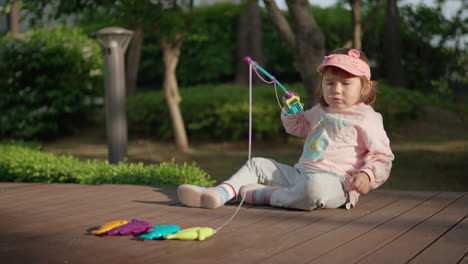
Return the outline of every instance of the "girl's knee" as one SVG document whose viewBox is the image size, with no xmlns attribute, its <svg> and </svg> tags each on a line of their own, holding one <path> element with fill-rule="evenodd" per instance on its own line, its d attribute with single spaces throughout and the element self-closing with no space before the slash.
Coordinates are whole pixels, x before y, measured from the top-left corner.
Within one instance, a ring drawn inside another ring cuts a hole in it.
<svg viewBox="0 0 468 264">
<path fill-rule="evenodd" d="M 337 179 L 336 182 L 332 179 L 331 182 L 329 177 L 334 177 L 332 176 L 319 174 L 314 176 L 306 178 L 305 189 L 305 198 L 310 208 L 310 209 L 323 208 L 336 208 L 342 205 L 345 201 L 345 194 L 341 184 Z"/>
<path fill-rule="evenodd" d="M 305 202 L 311 210 L 312 209 L 319 208 L 323 208 L 324 206 L 324 195 L 323 188 L 321 188 L 321 183 L 314 177 L 310 178 L 308 178 L 305 183 L 305 193 L 304 191 L 305 196 L 304 198 Z"/>
<path fill-rule="evenodd" d="M 269 159 L 261 157 L 254 157 L 252 158 L 246 162 L 247 165 L 255 167 L 260 164 L 262 164 L 268 161 L 270 161 Z"/>
</svg>

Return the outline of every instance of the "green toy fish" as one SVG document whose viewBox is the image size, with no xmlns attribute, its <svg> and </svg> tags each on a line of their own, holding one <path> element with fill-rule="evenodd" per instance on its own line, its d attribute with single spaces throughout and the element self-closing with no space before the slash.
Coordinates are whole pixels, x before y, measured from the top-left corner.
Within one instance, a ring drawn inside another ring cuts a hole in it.
<svg viewBox="0 0 468 264">
<path fill-rule="evenodd" d="M 194 227 L 192 228 L 184 229 L 177 232 L 177 233 L 166 235 L 163 237 L 166 239 L 170 239 L 189 240 L 205 240 L 205 239 L 214 235 L 214 231 L 212 228 L 208 227 Z"/>
</svg>

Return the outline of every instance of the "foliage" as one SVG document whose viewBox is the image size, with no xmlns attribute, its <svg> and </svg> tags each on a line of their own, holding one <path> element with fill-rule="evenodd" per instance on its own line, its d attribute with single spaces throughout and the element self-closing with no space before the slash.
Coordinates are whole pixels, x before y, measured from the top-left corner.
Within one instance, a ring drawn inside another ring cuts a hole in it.
<svg viewBox="0 0 468 264">
<path fill-rule="evenodd" d="M 235 25 L 239 8 L 232 4 L 223 4 L 204 7 L 195 9 L 191 29 L 185 35 L 179 63 L 177 69 L 178 82 L 183 85 L 208 82 L 229 80 L 233 75 L 235 63 Z M 139 75 L 139 82 L 146 84 L 162 83 L 164 70 L 161 62 L 162 58 L 157 33 L 151 32 L 145 32 L 144 46 L 142 52 L 142 58 Z"/>
<path fill-rule="evenodd" d="M 326 47 L 327 54 L 332 51 L 338 48 L 343 46 L 348 40 L 352 40 L 352 31 L 351 14 L 349 10 L 343 7 L 339 6 L 326 8 L 314 7 L 313 6 L 312 11 L 316 20 L 322 31 L 322 32 L 326 39 L 325 43 Z"/>
<path fill-rule="evenodd" d="M 135 27 L 141 27 L 148 31 L 153 31 L 169 39 L 176 34 L 186 31 L 190 24 L 192 15 L 191 8 L 191 1 L 177 1 L 155 0 L 122 0 L 118 1 L 108 0 L 81 0 L 69 1 L 59 0 L 51 2 L 50 0 L 22 0 L 24 9 L 28 10 L 32 16 L 34 25 L 41 24 L 41 20 L 49 21 L 62 19 L 67 16 L 86 13 L 94 18 L 98 16 L 92 15 L 92 11 L 99 10 L 99 11 L 106 10 L 105 16 L 118 23 L 118 26 L 127 27 L 131 29 Z"/>
<path fill-rule="evenodd" d="M 461 14 L 449 19 L 442 16 L 440 9 L 421 6 L 408 6 L 400 8 L 404 62 L 404 66 L 408 81 L 407 89 L 427 90 L 433 80 L 447 81 L 451 89 L 466 87 L 466 67 L 467 55 L 460 43 L 458 48 L 450 45 L 451 40 L 463 41 L 462 37 L 466 32 L 466 19 Z M 195 8 L 192 28 L 185 36 L 185 40 L 177 71 L 178 82 L 185 86 L 210 82 L 214 83 L 225 82 L 234 79 L 236 28 L 240 6 L 224 3 Z M 284 81 L 298 82 L 300 77 L 293 62 L 293 58 L 283 42 L 268 20 L 267 12 L 262 10 L 262 41 L 264 49 L 264 65 Z M 333 7 L 325 8 L 312 6 L 312 11 L 326 38 L 326 50 L 331 51 L 344 45 L 352 37 L 351 12 L 341 3 Z M 139 77 L 140 86 L 157 88 L 161 87 L 164 72 L 161 61 L 161 53 L 156 34 L 146 31 Z M 374 79 L 385 80 L 386 74 L 383 69 L 383 56 L 381 50 L 384 31 L 385 7 L 379 9 L 376 20 L 369 26 L 363 37 L 363 48 L 371 60 Z M 363 24 L 369 18 L 374 2 L 369 0 L 362 3 Z M 285 15 L 288 20 L 290 15 L 285 11 Z M 90 24 L 94 19 L 86 19 Z M 441 63 L 434 64 L 433 60 Z"/>
<path fill-rule="evenodd" d="M 177 185 L 186 183 L 204 186 L 212 186 L 214 182 L 209 175 L 194 164 L 190 165 L 177 165 L 174 161 L 161 163 L 156 165 L 147 165 L 122 162 L 116 165 L 96 160 L 87 160 L 83 162 L 71 156 L 59 156 L 38 150 L 36 147 L 31 147 L 26 144 L 20 144 L 13 142 L 0 142 L 0 181 L 29 182 L 62 183 L 105 184 L 127 184 L 150 185 Z"/>
<path fill-rule="evenodd" d="M 210 82 L 222 82 L 232 80 L 235 75 L 235 47 L 238 16 L 240 12 L 240 7 L 229 3 L 217 4 L 196 8 L 194 12 L 193 26 L 186 35 L 177 71 L 178 81 L 181 85 L 193 85 Z M 264 49 L 264 65 L 269 71 L 274 73 L 284 81 L 299 81 L 300 77 L 294 64 L 293 57 L 269 21 L 265 10 L 261 11 L 262 19 L 262 41 Z M 314 7 L 313 12 L 327 37 L 327 49 L 332 50 L 342 45 L 350 38 L 350 26 L 346 27 L 348 11 L 343 8 L 326 9 Z M 162 83 L 163 69 L 161 62 L 161 53 L 156 36 L 148 31 L 145 36 L 139 79 L 140 84 L 144 86 L 153 86 Z M 289 20 L 289 14 L 285 11 L 285 15 Z"/>
<path fill-rule="evenodd" d="M 180 92 L 184 99 L 181 104 L 181 110 L 184 116 L 188 134 L 192 137 L 204 139 L 217 139 L 228 140 L 245 139 L 248 135 L 248 92 L 247 87 L 228 85 L 200 85 L 192 87 L 181 88 Z M 128 99 L 127 106 L 130 133 L 164 139 L 172 138 L 171 125 L 162 92 L 142 92 Z M 397 87 L 391 87 L 383 83 L 379 85 L 379 91 L 375 109 L 382 114 L 386 127 L 392 129 L 402 121 L 413 120 L 421 116 L 425 107 L 432 102 L 429 95 L 424 96 L 421 92 Z M 253 134 L 256 139 L 272 139 L 284 137 L 285 133 L 279 117 L 279 110 L 274 93 L 274 88 L 270 85 L 260 85 L 253 88 Z M 286 88 L 301 94 L 305 94 L 301 84 L 287 84 Z M 279 96 L 282 97 L 282 91 L 278 90 Z M 305 102 L 305 97 L 300 100 Z"/>
<path fill-rule="evenodd" d="M 96 98 L 102 97 L 102 57 L 98 45 L 78 28 L 74 28 L 58 25 L 52 28 L 42 29 L 34 29 L 17 38 L 9 35 L 1 39 L 0 46 L 0 111 L 2 115 L 0 119 L 0 136 L 16 138 L 38 138 L 51 137 L 76 130 L 78 122 L 86 118 L 87 113 L 96 106 Z"/>
<path fill-rule="evenodd" d="M 406 7 L 401 10 L 401 15 L 404 20 L 403 29 L 403 47 L 405 47 L 404 57 L 405 61 L 405 67 L 408 73 L 407 76 L 410 85 L 416 89 L 425 90 L 432 88 L 431 84 L 434 80 L 457 81 L 453 76 L 467 76 L 466 66 L 458 63 L 462 59 L 467 57 L 468 53 L 464 50 L 460 50 L 460 47 L 456 47 L 450 48 L 450 46 L 461 44 L 454 43 L 450 44 L 448 40 L 455 40 L 461 38 L 456 35 L 458 34 L 464 35 L 468 32 L 466 25 L 466 18 L 464 24 L 458 17 L 451 21 L 443 16 L 441 8 L 431 8 L 424 6 L 418 6 L 414 7 Z"/>
<path fill-rule="evenodd" d="M 289 50 L 289 49 L 273 26 L 270 22 L 266 10 L 262 10 L 261 15 L 262 31 L 263 59 L 262 66 L 275 75 L 283 82 L 300 82 L 300 73 L 295 67 L 293 56 Z M 284 15 L 287 20 L 291 20 L 288 12 L 284 12 Z"/>
<path fill-rule="evenodd" d="M 439 0 L 434 8 L 422 4 L 401 6 L 400 10 L 404 63 L 408 83 L 407 87 L 411 89 L 427 89 L 433 80 L 447 81 L 452 90 L 466 87 L 466 68 L 467 54 L 462 42 L 466 41 L 463 37 L 467 32 L 467 18 L 463 14 L 465 2 L 453 18 L 444 17 L 441 11 L 446 0 Z M 240 6 L 227 3 L 195 7 L 191 29 L 185 36 L 185 41 L 177 73 L 179 82 L 183 85 L 191 85 L 209 82 L 217 83 L 232 80 L 234 76 L 236 27 Z M 106 0 L 55 1 L 51 12 L 43 12 L 50 1 L 45 0 L 23 1 L 23 8 L 37 15 L 52 14 L 56 17 L 65 14 L 83 12 L 80 24 L 88 28 L 97 21 L 102 25 L 132 26 L 140 19 L 150 28 L 155 26 L 153 19 L 157 18 L 168 28 L 180 28 L 182 16 L 175 16 L 168 12 L 162 12 L 163 16 L 159 16 L 155 13 L 164 1 L 141 1 L 140 5 L 134 5 L 134 1 L 128 0 L 118 2 Z M 324 8 L 312 6 L 312 11 L 326 38 L 326 50 L 330 51 L 340 47 L 351 38 L 351 17 L 348 0 L 341 0 L 334 7 Z M 292 57 L 269 22 L 265 11 L 262 11 L 263 43 L 265 54 L 265 64 L 271 71 L 281 75 L 283 79 L 297 82 L 299 77 L 293 63 Z M 160 86 L 164 70 L 161 64 L 161 56 L 156 34 L 146 30 L 139 79 L 141 86 Z M 385 8 L 380 8 L 377 18 L 370 26 L 364 35 L 363 48 L 373 61 L 373 76 L 380 80 L 384 80 L 386 76 L 382 68 L 383 59 L 381 50 L 384 31 L 383 26 L 385 19 Z M 361 3 L 362 19 L 364 24 L 375 4 L 375 0 L 366 0 Z M 434 65 L 433 61 L 440 62 Z"/>
<path fill-rule="evenodd" d="M 428 105 L 429 101 L 421 92 L 415 90 L 411 90 L 399 87 L 392 87 L 384 83 L 378 85 L 379 90 L 374 108 L 382 114 L 385 124 L 390 130 L 403 121 L 413 120 L 419 118 L 423 113 L 424 108 Z"/>
<path fill-rule="evenodd" d="M 195 87 L 181 88 L 180 93 L 184 99 L 181 104 L 181 108 L 189 135 L 201 138 L 219 139 L 228 140 L 246 138 L 248 134 L 248 89 L 244 86 L 220 85 L 200 85 Z M 127 102 L 127 107 L 130 131 L 137 134 L 167 139 L 172 137 L 170 120 L 168 118 L 167 108 L 163 102 L 163 92 L 143 92 L 129 98 Z M 269 139 L 277 137 L 282 134 L 284 130 L 279 119 L 280 110 L 276 100 L 273 85 L 253 87 L 253 136 L 258 139 Z M 300 94 L 305 94 L 302 85 L 296 84 L 286 87 Z M 279 98 L 284 93 L 278 88 Z"/>
</svg>

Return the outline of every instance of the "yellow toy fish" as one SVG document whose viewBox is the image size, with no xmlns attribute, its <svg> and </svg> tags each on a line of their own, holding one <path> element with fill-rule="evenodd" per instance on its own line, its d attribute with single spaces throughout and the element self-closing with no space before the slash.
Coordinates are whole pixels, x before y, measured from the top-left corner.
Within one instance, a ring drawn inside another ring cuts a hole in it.
<svg viewBox="0 0 468 264">
<path fill-rule="evenodd" d="M 165 235 L 164 238 L 167 239 L 191 240 L 205 240 L 205 239 L 214 235 L 214 231 L 212 228 L 208 227 L 192 227 L 194 228 L 190 228 L 181 230 L 174 234 Z"/>
<path fill-rule="evenodd" d="M 114 229 L 120 226 L 128 223 L 128 221 L 124 220 L 116 220 L 105 223 L 104 225 L 103 225 L 97 230 L 92 231 L 92 234 L 95 235 L 100 235 L 105 233 L 110 230 Z"/>
</svg>

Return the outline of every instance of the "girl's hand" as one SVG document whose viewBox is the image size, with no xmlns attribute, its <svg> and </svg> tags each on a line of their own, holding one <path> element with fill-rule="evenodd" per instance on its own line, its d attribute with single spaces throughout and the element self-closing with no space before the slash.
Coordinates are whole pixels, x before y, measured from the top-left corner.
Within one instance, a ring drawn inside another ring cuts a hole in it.
<svg viewBox="0 0 468 264">
<path fill-rule="evenodd" d="M 283 105 L 286 105 L 286 101 L 287 101 L 286 95 L 285 94 L 282 98 L 282 101 Z M 289 91 L 287 92 L 294 94 L 292 95 L 296 96 L 300 98 L 299 96 L 300 95 L 296 93 L 291 91 Z"/>
<path fill-rule="evenodd" d="M 353 191 L 353 189 L 362 194 L 366 194 L 370 191 L 371 187 L 371 183 L 369 177 L 366 173 L 362 172 L 360 172 L 349 178 L 349 180 L 347 183 L 349 189 Z"/>
</svg>

